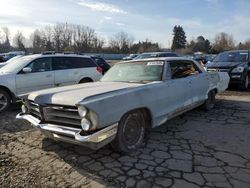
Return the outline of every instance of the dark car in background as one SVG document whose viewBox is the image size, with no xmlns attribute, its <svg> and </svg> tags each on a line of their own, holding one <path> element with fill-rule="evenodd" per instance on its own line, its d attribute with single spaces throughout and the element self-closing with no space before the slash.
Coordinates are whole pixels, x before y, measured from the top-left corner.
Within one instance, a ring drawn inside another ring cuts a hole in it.
<svg viewBox="0 0 250 188">
<path fill-rule="evenodd" d="M 0 54 L 0 63 L 1 63 L 5 62 L 4 57 L 4 55 Z"/>
<path fill-rule="evenodd" d="M 250 63 L 249 50 L 236 50 L 234 51 L 229 51 L 223 52 L 219 54 L 214 58 L 212 62 L 210 62 L 207 66 L 207 71 L 209 71 L 228 72 L 228 73 L 230 77 L 230 83 L 233 84 L 237 84 L 240 88 L 245 90 L 248 89 L 250 78 Z"/>
<path fill-rule="evenodd" d="M 180 56 L 173 52 L 149 52 L 147 53 L 143 53 L 134 58 L 134 60 L 143 59 L 151 58 L 164 57 L 176 57 Z"/>
<path fill-rule="evenodd" d="M 97 56 L 91 56 L 91 57 L 98 65 L 99 66 L 102 68 L 102 73 L 104 74 L 109 70 L 111 66 L 101 57 Z"/>
</svg>

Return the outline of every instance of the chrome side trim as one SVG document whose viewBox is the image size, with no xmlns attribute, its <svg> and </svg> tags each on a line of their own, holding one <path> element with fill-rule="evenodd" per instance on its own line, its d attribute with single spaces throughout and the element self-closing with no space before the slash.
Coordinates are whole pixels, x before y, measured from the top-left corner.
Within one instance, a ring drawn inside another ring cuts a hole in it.
<svg viewBox="0 0 250 188">
<path fill-rule="evenodd" d="M 118 124 L 119 123 L 116 123 L 105 128 L 99 131 L 92 134 L 86 135 L 85 136 L 81 135 L 81 129 L 51 124 L 41 124 L 41 121 L 32 115 L 19 113 L 15 118 L 25 120 L 29 122 L 35 127 L 41 130 L 42 133 L 46 136 L 55 140 L 57 140 L 71 143 L 81 145 L 83 145 L 92 149 L 98 149 L 112 141 L 115 137 L 117 132 Z"/>
</svg>

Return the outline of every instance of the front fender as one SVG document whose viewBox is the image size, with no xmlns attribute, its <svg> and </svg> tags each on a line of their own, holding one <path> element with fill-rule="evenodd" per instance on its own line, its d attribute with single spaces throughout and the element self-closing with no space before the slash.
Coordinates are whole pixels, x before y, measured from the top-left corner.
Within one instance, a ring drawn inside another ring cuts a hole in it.
<svg viewBox="0 0 250 188">
<path fill-rule="evenodd" d="M 84 106 L 93 111 L 97 114 L 98 118 L 98 128 L 102 128 L 114 123 L 119 122 L 123 115 L 132 110 L 143 108 L 146 108 L 150 113 L 152 117 L 152 125 L 153 123 L 153 117 L 155 116 L 155 112 L 152 105 L 154 103 L 154 99 L 155 93 L 153 88 L 147 87 L 142 87 L 130 89 L 125 89 L 118 91 L 112 92 L 102 95 L 100 95 L 88 98 L 78 104 Z"/>
</svg>

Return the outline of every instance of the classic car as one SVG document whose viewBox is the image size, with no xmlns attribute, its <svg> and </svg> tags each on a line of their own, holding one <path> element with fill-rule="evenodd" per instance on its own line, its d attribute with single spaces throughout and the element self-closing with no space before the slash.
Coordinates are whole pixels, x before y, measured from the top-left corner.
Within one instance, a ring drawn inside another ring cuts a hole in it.
<svg viewBox="0 0 250 188">
<path fill-rule="evenodd" d="M 201 105 L 204 109 L 208 110 L 214 107 L 216 94 L 223 91 L 228 87 L 229 77 L 227 73 L 220 73 L 216 72 L 210 73 L 206 72 L 197 62 L 186 58 L 176 57 L 171 57 L 167 58 L 161 58 L 137 60 L 128 61 L 115 64 L 103 77 L 99 82 L 89 83 L 44 90 L 34 92 L 27 96 L 23 96 L 23 102 L 22 111 L 16 118 L 26 120 L 39 129 L 48 137 L 58 141 L 63 141 L 82 145 L 94 149 L 98 149 L 107 144 L 110 143 L 115 150 L 126 153 L 136 149 L 143 143 L 146 131 L 151 128 L 161 125 L 170 119 L 178 115 Z"/>
</svg>

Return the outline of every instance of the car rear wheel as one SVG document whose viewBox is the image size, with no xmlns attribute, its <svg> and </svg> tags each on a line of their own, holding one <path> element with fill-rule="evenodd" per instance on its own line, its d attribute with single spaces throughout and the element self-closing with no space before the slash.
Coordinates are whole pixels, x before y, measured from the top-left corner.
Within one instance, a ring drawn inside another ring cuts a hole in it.
<svg viewBox="0 0 250 188">
<path fill-rule="evenodd" d="M 119 123 L 118 130 L 115 140 L 111 143 L 112 148 L 115 150 L 122 153 L 128 153 L 135 150 L 141 146 L 144 140 L 145 135 L 146 125 L 145 119 L 143 113 L 140 111 L 133 111 L 123 116 Z"/>
<path fill-rule="evenodd" d="M 9 108 L 11 101 L 9 94 L 4 90 L 0 89 L 0 112 L 4 112 L 5 111 Z"/>
<path fill-rule="evenodd" d="M 213 90 L 208 93 L 208 97 L 202 106 L 203 109 L 207 111 L 213 109 L 215 105 L 215 91 Z"/>
</svg>

